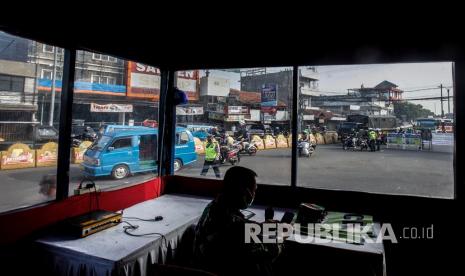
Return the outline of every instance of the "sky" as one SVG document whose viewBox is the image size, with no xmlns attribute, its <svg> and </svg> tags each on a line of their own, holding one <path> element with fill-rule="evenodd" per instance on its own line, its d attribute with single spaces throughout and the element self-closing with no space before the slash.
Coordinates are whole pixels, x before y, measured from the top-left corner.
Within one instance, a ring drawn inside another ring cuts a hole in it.
<svg viewBox="0 0 465 276">
<path fill-rule="evenodd" d="M 429 97 L 440 97 L 440 92 L 439 85 L 442 84 L 450 89 L 450 96 L 454 95 L 451 86 L 453 85 L 452 62 L 442 62 L 440 63 L 409 63 L 363 65 L 331 66 L 318 66 L 317 69 L 319 73 L 319 90 L 324 94 L 335 94 L 326 92 L 337 92 L 346 93 L 348 88 L 359 88 L 362 84 L 366 87 L 373 87 L 385 80 L 389 81 L 397 85 L 399 89 L 404 90 L 403 98 L 406 99 Z M 437 114 L 441 114 L 440 100 L 412 101 L 412 103 L 421 104 Z M 447 113 L 447 101 L 444 101 L 444 112 Z M 415 91 L 410 90 L 426 89 L 428 88 L 435 88 L 430 90 Z M 443 90 L 443 96 L 447 96 L 447 91 L 445 87 Z M 451 113 L 453 109 L 453 104 L 451 100 Z"/>
<path fill-rule="evenodd" d="M 447 96 L 447 88 L 449 88 L 450 95 L 453 96 L 453 77 L 452 72 L 453 62 L 435 62 L 433 63 L 405 63 L 387 64 L 353 65 L 317 66 L 319 78 L 318 86 L 321 94 L 330 95 L 345 94 L 349 88 L 359 88 L 362 84 L 366 87 L 373 87 L 385 80 L 389 81 L 397 85 L 399 89 L 404 90 L 403 98 L 406 99 L 430 97 L 440 97 L 440 92 L 439 85 L 441 84 L 445 87 L 443 90 L 443 97 Z M 230 81 L 231 88 L 240 89 L 240 74 L 236 73 L 217 70 L 211 70 L 209 75 L 219 77 L 228 78 Z M 440 100 L 416 100 L 411 102 L 416 104 L 420 104 L 439 115 L 441 114 Z M 448 107 L 446 97 L 443 106 L 445 114 L 447 112 Z M 276 71 L 283 70 L 283 68 L 267 68 L 267 71 Z M 453 103 L 451 99 L 450 106 L 453 112 Z M 412 91 L 410 90 L 431 89 L 432 90 Z M 205 71 L 201 71 L 202 77 Z"/>
</svg>

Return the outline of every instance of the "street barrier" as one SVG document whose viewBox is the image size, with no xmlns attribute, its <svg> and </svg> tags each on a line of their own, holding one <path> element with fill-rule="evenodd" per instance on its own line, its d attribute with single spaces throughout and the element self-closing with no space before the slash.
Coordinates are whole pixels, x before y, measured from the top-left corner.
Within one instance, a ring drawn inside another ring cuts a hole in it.
<svg viewBox="0 0 465 276">
<path fill-rule="evenodd" d="M 274 137 L 270 135 L 265 135 L 264 140 L 264 145 L 265 149 L 276 149 L 276 142 Z"/>
<path fill-rule="evenodd" d="M 32 150 L 29 146 L 25 144 L 17 143 L 9 147 L 7 151 L 2 151 L 1 156 L 0 169 L 4 170 L 11 169 L 27 168 L 31 168 L 35 167 L 35 150 Z"/>
<path fill-rule="evenodd" d="M 57 165 L 58 155 L 58 144 L 54 142 L 50 142 L 45 144 L 41 147 L 41 149 L 36 150 L 36 167 L 56 166 Z"/>
<path fill-rule="evenodd" d="M 432 147 L 432 151 L 445 152 L 453 152 L 454 146 L 454 134 L 452 133 L 432 133 L 432 142 L 431 140 Z"/>
<path fill-rule="evenodd" d="M 253 135 L 251 141 L 254 142 L 257 147 L 258 150 L 263 150 L 264 148 L 264 143 L 262 139 L 257 135 Z"/>
<path fill-rule="evenodd" d="M 288 138 L 287 136 L 288 147 L 292 147 L 292 134 L 289 134 Z M 298 134 L 298 140 L 300 138 L 300 134 Z"/>
<path fill-rule="evenodd" d="M 325 141 L 323 135 L 319 134 L 321 133 L 317 133 L 315 134 L 316 144 L 320 145 L 321 144 L 325 144 Z"/>
<path fill-rule="evenodd" d="M 398 133 L 391 133 L 387 134 L 387 148 L 395 149 L 412 150 L 417 150 L 421 149 L 421 145 L 422 141 L 421 136 L 420 134 Z"/>
<path fill-rule="evenodd" d="M 78 164 L 83 162 L 83 157 L 85 152 L 92 144 L 92 142 L 88 141 L 84 141 L 80 143 L 79 147 L 74 147 L 72 148 L 71 157 L 71 162 L 74 164 Z"/>
<path fill-rule="evenodd" d="M 323 136 L 325 144 L 333 144 L 338 142 L 338 137 L 337 132 L 331 131 L 327 131 L 329 132 L 325 132 Z"/>
<path fill-rule="evenodd" d="M 284 137 L 285 136 L 281 134 L 276 137 L 276 147 L 279 148 L 287 148 L 289 147 L 287 139 Z"/>
</svg>

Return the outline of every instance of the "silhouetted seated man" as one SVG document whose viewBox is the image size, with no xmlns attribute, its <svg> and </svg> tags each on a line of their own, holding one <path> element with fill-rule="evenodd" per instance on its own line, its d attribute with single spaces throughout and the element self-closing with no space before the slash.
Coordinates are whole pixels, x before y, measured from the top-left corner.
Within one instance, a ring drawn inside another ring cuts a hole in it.
<svg viewBox="0 0 465 276">
<path fill-rule="evenodd" d="M 240 166 L 236 166 L 229 169 L 224 176 L 224 188 L 222 193 L 206 207 L 199 221 L 195 232 L 194 251 L 195 261 L 200 268 L 223 275 L 271 275 L 271 266 L 273 261 L 279 254 L 281 250 L 281 245 L 274 243 L 245 243 L 245 223 L 252 223 L 245 218 L 239 209 L 245 209 L 250 206 L 254 199 L 257 187 L 255 179 L 257 175 L 254 171 Z"/>
</svg>

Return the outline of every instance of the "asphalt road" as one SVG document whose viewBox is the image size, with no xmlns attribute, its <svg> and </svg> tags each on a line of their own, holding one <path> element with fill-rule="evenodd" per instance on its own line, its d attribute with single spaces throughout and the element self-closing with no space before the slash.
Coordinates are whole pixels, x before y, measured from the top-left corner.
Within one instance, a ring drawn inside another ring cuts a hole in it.
<svg viewBox="0 0 465 276">
<path fill-rule="evenodd" d="M 339 144 L 317 146 L 315 153 L 310 158 L 300 157 L 298 161 L 298 186 L 341 190 L 362 191 L 366 192 L 441 197 L 453 197 L 453 159 L 452 154 L 446 153 L 423 151 L 407 151 L 391 149 L 383 149 L 377 152 L 344 151 Z M 256 156 L 241 155 L 241 161 L 239 165 L 250 168 L 257 172 L 259 183 L 282 185 L 290 185 L 291 173 L 291 149 L 260 150 Z M 202 168 L 203 160 L 201 155 L 199 159 L 195 164 L 186 167 L 179 171 L 179 175 L 193 176 L 198 177 Z M 222 174 L 232 165 L 221 165 L 220 170 Z M 215 178 L 211 168 L 206 177 Z"/>
<path fill-rule="evenodd" d="M 343 151 L 340 145 L 319 145 L 311 158 L 299 157 L 298 162 L 298 186 L 379 193 L 441 197 L 453 197 L 453 171 L 452 154 L 426 151 L 408 151 L 384 149 L 379 152 L 363 152 Z M 0 171 L 0 212 L 39 203 L 53 199 L 39 192 L 40 188 L 39 183 L 44 176 L 56 174 L 56 167 L 9 170 Z M 282 185 L 290 185 L 291 173 L 291 154 L 290 149 L 260 150 L 256 156 L 242 155 L 240 165 L 257 171 L 259 183 Z M 143 182 L 153 177 L 152 173 L 133 175 L 123 180 L 114 180 L 110 178 L 98 178 L 94 181 L 100 188 L 105 189 L 118 186 Z M 199 177 L 203 162 L 203 156 L 199 156 L 198 161 L 181 169 L 177 174 L 189 176 Z M 83 178 L 78 165 L 71 165 L 70 195 Z M 222 175 L 232 165 L 226 164 L 219 167 Z M 214 178 L 213 172 L 210 168 L 207 177 Z"/>
</svg>

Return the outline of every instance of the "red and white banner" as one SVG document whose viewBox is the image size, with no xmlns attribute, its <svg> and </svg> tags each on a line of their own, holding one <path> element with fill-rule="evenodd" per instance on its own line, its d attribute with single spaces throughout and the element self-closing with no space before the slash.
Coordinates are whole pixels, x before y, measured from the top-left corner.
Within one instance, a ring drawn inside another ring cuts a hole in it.
<svg viewBox="0 0 465 276">
<path fill-rule="evenodd" d="M 140 63 L 129 61 L 128 64 L 127 89 L 127 96 L 132 97 L 152 99 L 158 101 L 159 97 L 161 80 L 160 76 L 161 72 L 158 68 Z M 177 79 L 176 86 L 181 90 L 187 93 L 189 100 L 198 100 L 199 96 L 198 91 L 198 85 L 199 75 L 198 70 L 192 70 L 188 71 L 177 71 Z"/>
</svg>

